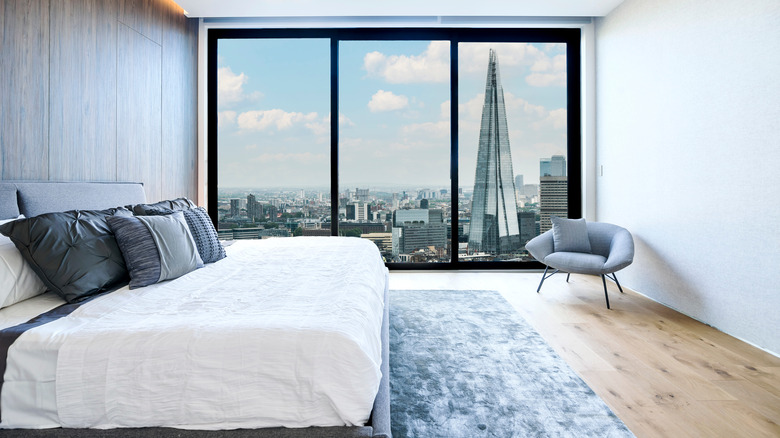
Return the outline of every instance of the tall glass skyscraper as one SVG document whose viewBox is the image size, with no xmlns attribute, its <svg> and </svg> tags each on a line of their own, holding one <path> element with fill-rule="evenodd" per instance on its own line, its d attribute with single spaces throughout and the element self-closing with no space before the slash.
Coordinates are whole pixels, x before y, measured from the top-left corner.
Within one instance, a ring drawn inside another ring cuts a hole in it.
<svg viewBox="0 0 780 438">
<path fill-rule="evenodd" d="M 493 254 L 503 254 L 517 251 L 521 248 L 512 163 L 503 90 L 501 86 L 497 54 L 490 49 L 484 102 L 482 114 L 471 216 L 468 246 L 469 253 L 482 252 Z"/>
</svg>

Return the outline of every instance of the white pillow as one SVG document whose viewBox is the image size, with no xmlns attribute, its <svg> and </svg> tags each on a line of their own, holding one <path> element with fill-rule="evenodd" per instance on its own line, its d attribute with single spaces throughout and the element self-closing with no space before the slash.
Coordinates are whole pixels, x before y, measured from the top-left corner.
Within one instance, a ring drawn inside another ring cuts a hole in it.
<svg viewBox="0 0 780 438">
<path fill-rule="evenodd" d="M 46 287 L 37 275 L 23 258 L 19 251 L 8 237 L 0 234 L 0 308 L 6 307 L 16 303 L 41 294 L 46 291 Z M 0 225 L 12 221 L 17 219 L 11 219 L 9 220 L 0 220 Z M 21 214 L 18 219 L 25 218 Z"/>
</svg>

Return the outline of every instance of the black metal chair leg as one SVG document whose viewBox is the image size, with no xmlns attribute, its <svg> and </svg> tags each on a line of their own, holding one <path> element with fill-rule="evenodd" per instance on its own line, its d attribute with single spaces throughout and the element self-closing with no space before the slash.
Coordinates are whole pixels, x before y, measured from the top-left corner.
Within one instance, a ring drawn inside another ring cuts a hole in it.
<svg viewBox="0 0 780 438">
<path fill-rule="evenodd" d="M 569 282 L 570 273 L 567 273 L 566 283 L 567 282 Z"/>
<path fill-rule="evenodd" d="M 613 279 L 616 283 L 621 293 L 624 293 L 620 284 L 618 281 L 615 273 L 612 273 L 612 277 Z"/>
<path fill-rule="evenodd" d="M 607 309 L 610 309 L 610 307 L 607 289 L 606 279 L 604 274 L 601 275 L 605 293 L 606 305 Z"/>
<path fill-rule="evenodd" d="M 547 271 L 548 273 L 549 266 L 546 266 L 544 271 L 543 276 L 539 285 L 537 289 L 537 293 L 539 293 L 541 288 L 544 281 L 547 277 L 546 278 Z"/>
</svg>

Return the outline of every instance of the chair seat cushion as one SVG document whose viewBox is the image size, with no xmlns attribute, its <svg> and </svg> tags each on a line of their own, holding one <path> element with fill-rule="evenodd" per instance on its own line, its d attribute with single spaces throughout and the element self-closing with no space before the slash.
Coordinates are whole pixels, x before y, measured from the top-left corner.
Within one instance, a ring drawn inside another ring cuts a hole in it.
<svg viewBox="0 0 780 438">
<path fill-rule="evenodd" d="M 600 255 L 575 252 L 554 252 L 543 259 L 544 264 L 568 273 L 595 274 L 602 274 L 608 272 L 604 272 L 604 266 L 607 259 Z"/>
</svg>

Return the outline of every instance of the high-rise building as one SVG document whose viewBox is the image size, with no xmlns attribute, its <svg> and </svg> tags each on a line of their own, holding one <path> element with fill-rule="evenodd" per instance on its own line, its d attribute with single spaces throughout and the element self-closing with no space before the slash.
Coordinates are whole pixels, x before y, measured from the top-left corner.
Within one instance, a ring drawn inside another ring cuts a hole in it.
<svg viewBox="0 0 780 438">
<path fill-rule="evenodd" d="M 566 160 L 564 156 L 560 155 L 554 155 L 550 158 L 540 158 L 540 177 L 545 176 L 563 177 L 567 176 L 566 169 Z"/>
<path fill-rule="evenodd" d="M 365 203 L 369 202 L 370 194 L 370 189 L 364 189 L 356 188 L 356 197 L 357 201 Z"/>
<path fill-rule="evenodd" d="M 524 245 L 530 240 L 536 237 L 536 214 L 532 211 L 522 211 L 518 213 L 521 242 Z"/>
<path fill-rule="evenodd" d="M 239 201 L 241 200 L 233 198 L 235 199 L 230 199 L 230 216 L 233 217 L 238 217 L 240 212 L 240 206 Z"/>
<path fill-rule="evenodd" d="M 247 204 L 246 208 L 247 214 L 248 219 L 254 222 L 257 219 L 262 217 L 263 210 L 261 204 L 256 201 L 256 197 L 252 194 L 247 195 Z"/>
<path fill-rule="evenodd" d="M 567 177 L 563 176 L 542 176 L 540 179 L 540 232 L 542 233 L 552 228 L 550 216 L 568 217 L 568 190 Z"/>
<path fill-rule="evenodd" d="M 512 163 L 503 91 L 501 84 L 496 52 L 491 49 L 489 53 L 489 59 L 477 157 L 475 183 L 472 204 L 468 249 L 470 253 L 483 252 L 494 254 L 507 253 L 520 248 L 520 240 Z"/>
<path fill-rule="evenodd" d="M 516 175 L 515 178 L 515 187 L 518 189 L 522 189 L 524 185 L 524 180 L 523 175 Z"/>
</svg>

